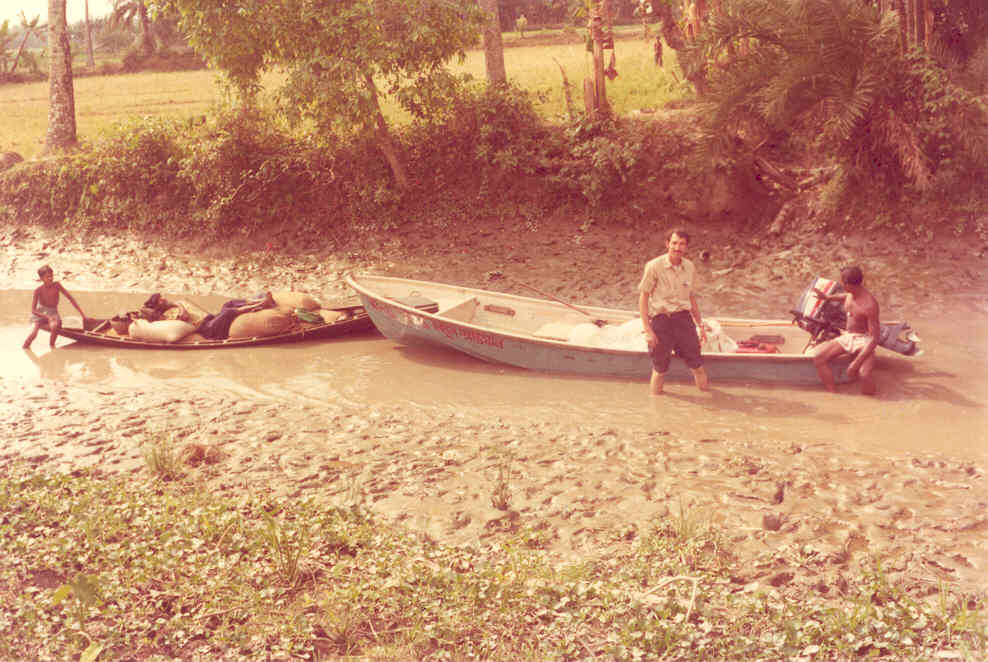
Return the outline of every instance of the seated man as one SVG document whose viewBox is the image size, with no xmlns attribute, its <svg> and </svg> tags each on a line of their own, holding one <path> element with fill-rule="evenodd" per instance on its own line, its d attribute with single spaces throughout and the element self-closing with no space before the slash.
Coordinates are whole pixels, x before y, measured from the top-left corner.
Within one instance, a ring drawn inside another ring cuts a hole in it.
<svg viewBox="0 0 988 662">
<path fill-rule="evenodd" d="M 211 339 L 226 339 L 229 335 L 229 331 L 234 319 L 241 314 L 276 307 L 276 302 L 270 292 L 265 292 L 250 299 L 236 299 L 225 302 L 217 314 L 207 314 L 198 326 L 197 332 L 206 338 Z"/>
<path fill-rule="evenodd" d="M 875 353 L 880 337 L 879 305 L 875 297 L 862 286 L 863 276 L 860 267 L 852 266 L 841 270 L 841 282 L 846 292 L 830 296 L 815 288 L 816 295 L 825 300 L 841 301 L 847 314 L 847 330 L 838 337 L 819 346 L 814 357 L 814 362 L 820 378 L 827 390 L 832 392 L 836 390 L 833 372 L 829 364 L 832 359 L 845 354 L 854 355 L 846 373 L 851 378 L 860 377 L 862 394 L 875 395 L 877 388 L 872 374 L 875 363 Z"/>
</svg>

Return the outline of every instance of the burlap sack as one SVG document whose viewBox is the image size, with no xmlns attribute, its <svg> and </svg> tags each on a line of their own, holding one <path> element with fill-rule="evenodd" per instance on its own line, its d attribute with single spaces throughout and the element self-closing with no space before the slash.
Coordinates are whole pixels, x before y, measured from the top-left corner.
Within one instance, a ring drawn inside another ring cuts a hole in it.
<svg viewBox="0 0 988 662">
<path fill-rule="evenodd" d="M 272 296 L 279 307 L 287 307 L 291 309 L 298 308 L 311 311 L 320 310 L 320 305 L 313 297 L 308 294 L 300 292 L 282 291 L 284 292 L 272 292 Z"/>
<path fill-rule="evenodd" d="M 267 309 L 254 312 L 241 314 L 235 318 L 230 328 L 229 337 L 234 338 L 266 337 L 289 332 L 292 328 L 294 319 L 292 315 L 277 309 Z"/>
<path fill-rule="evenodd" d="M 176 320 L 166 320 L 151 322 L 141 319 L 137 319 L 132 322 L 129 329 L 129 335 L 134 338 L 155 342 L 172 343 L 177 342 L 195 331 L 195 327 L 187 322 Z"/>
</svg>

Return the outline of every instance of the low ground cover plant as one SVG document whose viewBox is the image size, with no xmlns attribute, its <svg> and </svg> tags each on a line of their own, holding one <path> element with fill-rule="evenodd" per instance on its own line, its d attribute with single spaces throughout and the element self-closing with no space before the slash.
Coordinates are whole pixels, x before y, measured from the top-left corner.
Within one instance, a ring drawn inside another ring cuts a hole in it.
<svg viewBox="0 0 988 662">
<path fill-rule="evenodd" d="M 616 553 L 562 566 L 550 553 L 509 532 L 483 547 L 448 547 L 388 525 L 359 507 L 338 508 L 310 499 L 278 502 L 260 493 L 218 496 L 197 487 L 192 473 L 179 480 L 106 476 L 89 471 L 47 476 L 22 465 L 8 469 L 0 479 L 0 659 L 82 660 L 327 660 L 348 656 L 388 660 L 793 659 L 983 660 L 988 651 L 984 613 L 970 609 L 968 599 L 944 591 L 932 600 L 914 599 L 887 582 L 877 561 L 841 598 L 790 594 L 771 586 L 740 587 L 731 581 L 737 566 L 720 531 L 684 511 L 655 521 Z"/>
</svg>

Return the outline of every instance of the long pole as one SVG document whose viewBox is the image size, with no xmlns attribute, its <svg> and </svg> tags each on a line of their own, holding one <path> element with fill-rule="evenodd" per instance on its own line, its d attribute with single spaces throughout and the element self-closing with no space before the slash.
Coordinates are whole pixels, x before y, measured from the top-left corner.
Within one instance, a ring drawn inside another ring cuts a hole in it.
<svg viewBox="0 0 988 662">
<path fill-rule="evenodd" d="M 519 285 L 527 288 L 545 297 L 563 305 L 590 318 L 596 326 L 603 326 L 607 324 L 605 320 L 594 318 L 590 313 L 579 308 L 551 294 L 542 291 L 535 287 L 511 278 L 510 280 Z"/>
</svg>

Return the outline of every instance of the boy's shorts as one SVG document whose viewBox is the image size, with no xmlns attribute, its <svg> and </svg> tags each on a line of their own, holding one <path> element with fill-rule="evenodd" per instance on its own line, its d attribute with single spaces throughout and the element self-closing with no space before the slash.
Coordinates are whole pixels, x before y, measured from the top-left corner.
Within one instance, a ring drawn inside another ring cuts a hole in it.
<svg viewBox="0 0 988 662">
<path fill-rule="evenodd" d="M 35 308 L 37 312 L 33 312 L 31 316 L 31 324 L 39 323 L 45 326 L 48 326 L 48 316 L 53 317 L 61 324 L 61 319 L 57 309 L 55 308 L 43 305 L 39 305 Z"/>
</svg>

